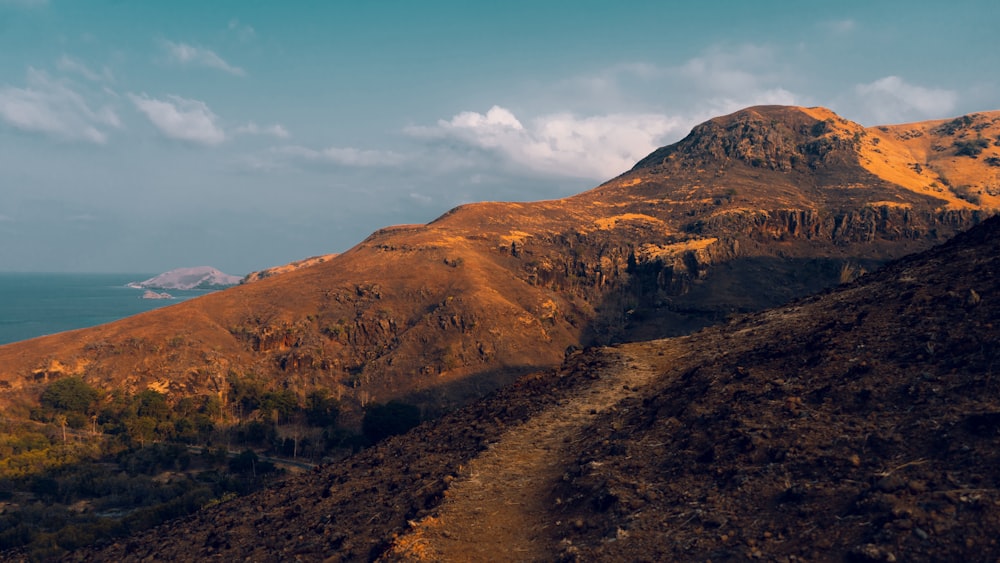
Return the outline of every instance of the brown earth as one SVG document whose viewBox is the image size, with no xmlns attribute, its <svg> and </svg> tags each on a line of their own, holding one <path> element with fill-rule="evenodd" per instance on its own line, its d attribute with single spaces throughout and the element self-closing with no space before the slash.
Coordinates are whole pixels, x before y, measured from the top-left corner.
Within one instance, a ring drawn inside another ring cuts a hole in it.
<svg viewBox="0 0 1000 563">
<path fill-rule="evenodd" d="M 112 324 L 0 346 L 0 404 L 11 416 L 25 416 L 47 383 L 74 374 L 101 388 L 137 391 L 153 387 L 171 397 L 214 394 L 226 402 L 230 374 L 253 374 L 303 395 L 316 387 L 332 390 L 351 420 L 368 404 L 399 398 L 421 405 L 429 417 L 481 396 L 528 372 L 556 367 L 572 347 L 681 335 L 739 313 L 774 306 L 839 282 L 896 257 L 931 246 L 975 224 L 998 209 L 1000 112 L 983 113 L 947 121 L 865 129 L 821 108 L 761 106 L 707 121 L 678 143 L 656 151 L 630 171 L 589 192 L 563 200 L 528 203 L 483 203 L 461 206 L 429 224 L 383 228 L 352 249 L 322 262 Z"/>
<path fill-rule="evenodd" d="M 280 486 L 217 506 L 118 543 L 72 554 L 79 561 L 207 560 L 600 561 L 730 560 L 811 561 L 993 561 L 1000 557 L 1000 424 L 997 323 L 1000 313 L 1000 219 L 994 218 L 940 247 L 906 258 L 834 290 L 683 337 L 575 352 L 561 370 L 527 376 L 486 398 L 346 460 L 285 481 Z"/>
</svg>

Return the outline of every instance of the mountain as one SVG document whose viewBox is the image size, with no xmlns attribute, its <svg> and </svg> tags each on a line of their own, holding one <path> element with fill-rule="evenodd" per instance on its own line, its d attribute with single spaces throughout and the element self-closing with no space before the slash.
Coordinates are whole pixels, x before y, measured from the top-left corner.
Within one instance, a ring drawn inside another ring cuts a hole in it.
<svg viewBox="0 0 1000 563">
<path fill-rule="evenodd" d="M 293 262 L 285 265 L 273 267 L 258 271 L 252 272 L 243 278 L 239 283 L 249 283 L 279 274 L 287 273 L 302 268 L 325 262 L 335 257 L 337 254 L 325 254 L 327 255 L 316 256 Z"/>
<path fill-rule="evenodd" d="M 725 561 L 751 559 L 782 561 L 992 561 L 1000 557 L 1000 476 L 997 472 L 1000 419 L 996 321 L 1000 315 L 1000 218 L 993 218 L 941 246 L 906 258 L 836 289 L 686 336 L 573 352 L 561 369 L 527 376 L 488 397 L 337 463 L 286 480 L 274 488 L 223 503 L 117 543 L 74 553 L 78 561 L 200 560 L 455 561 L 494 560 L 543 561 Z"/>
<path fill-rule="evenodd" d="M 183 290 L 206 289 L 219 289 L 235 285 L 241 282 L 241 277 L 226 274 L 214 268 L 206 266 L 174 269 L 144 281 L 130 283 L 128 286 L 143 289 L 166 289 Z"/>
<path fill-rule="evenodd" d="M 216 395 L 226 405 L 231 374 L 251 374 L 302 397 L 312 389 L 328 389 L 340 400 L 347 423 L 358 422 L 365 406 L 398 398 L 419 406 L 431 417 L 515 380 L 520 375 L 558 366 L 568 352 L 583 346 L 685 334 L 737 314 L 774 306 L 847 280 L 886 261 L 939 243 L 994 213 L 998 207 L 1000 111 L 935 122 L 864 128 L 821 108 L 759 106 L 707 121 L 678 143 L 659 149 L 626 173 L 590 191 L 561 200 L 521 203 L 486 202 L 461 206 L 427 224 L 382 228 L 353 248 L 326 261 L 103 326 L 0 347 L 0 403 L 14 415 L 25 415 L 46 385 L 66 375 L 80 375 L 92 385 L 135 392 L 152 387 L 176 397 Z"/>
</svg>

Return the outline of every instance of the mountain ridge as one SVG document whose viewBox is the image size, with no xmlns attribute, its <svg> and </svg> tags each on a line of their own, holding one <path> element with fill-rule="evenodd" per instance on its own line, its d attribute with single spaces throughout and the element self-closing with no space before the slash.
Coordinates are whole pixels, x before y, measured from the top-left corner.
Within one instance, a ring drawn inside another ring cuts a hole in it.
<svg viewBox="0 0 1000 563">
<path fill-rule="evenodd" d="M 680 334 L 723 320 L 731 314 L 772 306 L 836 283 L 856 272 L 939 242 L 996 212 L 996 198 L 989 193 L 1000 169 L 985 162 L 999 153 L 996 146 L 982 147 L 976 158 L 959 154 L 961 139 L 1000 136 L 994 113 L 924 125 L 859 128 L 825 110 L 766 106 L 744 110 L 698 125 L 685 140 L 655 152 L 630 171 L 590 191 L 561 200 L 524 203 L 485 202 L 459 206 L 426 225 L 387 227 L 328 261 L 102 327 L 0 347 L 0 403 L 25 410 L 49 381 L 77 374 L 102 387 L 122 387 L 136 392 L 152 385 L 174 396 L 213 395 L 226 400 L 228 373 L 255 373 L 301 394 L 317 388 L 330 389 L 356 417 L 369 404 L 400 397 L 418 404 L 431 416 L 512 381 L 521 374 L 558 365 L 568 348 Z M 929 152 L 921 170 L 960 177 L 970 169 L 983 177 L 955 192 L 953 184 L 939 184 L 933 193 L 894 185 L 861 166 L 865 147 L 886 151 L 897 144 L 912 152 L 929 143 L 947 150 Z M 867 132 L 859 142 L 847 132 Z M 957 196 L 980 197 L 977 204 Z"/>
</svg>

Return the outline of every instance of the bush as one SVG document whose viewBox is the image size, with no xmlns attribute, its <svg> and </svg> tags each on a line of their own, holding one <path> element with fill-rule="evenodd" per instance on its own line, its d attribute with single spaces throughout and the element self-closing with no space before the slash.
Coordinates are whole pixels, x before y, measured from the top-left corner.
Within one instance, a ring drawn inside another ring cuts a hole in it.
<svg viewBox="0 0 1000 563">
<path fill-rule="evenodd" d="M 362 423 L 362 432 L 371 444 L 393 435 L 403 434 L 420 423 L 420 412 L 418 407 L 398 401 L 392 401 L 382 405 L 374 405 L 365 412 Z"/>
<path fill-rule="evenodd" d="M 953 146 L 957 147 L 956 156 L 968 156 L 975 159 L 983 150 L 989 146 L 989 142 L 983 138 L 976 138 L 978 139 L 970 140 L 956 141 Z"/>
</svg>

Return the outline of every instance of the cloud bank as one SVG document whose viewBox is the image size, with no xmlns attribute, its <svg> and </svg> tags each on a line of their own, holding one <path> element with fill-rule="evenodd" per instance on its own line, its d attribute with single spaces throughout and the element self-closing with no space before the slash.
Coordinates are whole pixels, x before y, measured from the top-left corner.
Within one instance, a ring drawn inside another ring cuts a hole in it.
<svg viewBox="0 0 1000 563">
<path fill-rule="evenodd" d="M 866 109 L 877 122 L 882 123 L 937 117 L 950 114 L 957 104 L 958 94 L 955 90 L 929 88 L 911 84 L 899 77 L 892 75 L 864 84 L 860 84 L 855 87 L 855 93 Z"/>
<path fill-rule="evenodd" d="M 68 83 L 52 78 L 45 72 L 29 67 L 26 88 L 6 87 L 0 88 L 0 120 L 19 130 L 44 134 L 64 140 L 105 144 L 108 139 L 108 130 L 120 128 L 121 124 L 118 116 L 109 105 L 95 110 L 81 94 L 72 89 Z"/>
<path fill-rule="evenodd" d="M 212 112 L 204 102 L 184 98 L 170 94 L 165 100 L 152 98 L 145 94 L 137 95 L 129 93 L 128 97 L 139 111 L 143 113 L 156 128 L 165 136 L 172 139 L 204 145 L 217 145 L 226 140 L 226 134 L 218 123 L 218 116 Z"/>
<path fill-rule="evenodd" d="M 183 65 L 189 65 L 215 69 L 237 76 L 245 76 L 245 72 L 242 68 L 230 64 L 212 50 L 193 46 L 185 43 L 176 43 L 168 40 L 163 42 L 171 61 Z"/>
<path fill-rule="evenodd" d="M 436 126 L 410 127 L 404 131 L 414 138 L 451 144 L 458 143 L 502 158 L 512 166 L 540 174 L 602 180 L 626 171 L 637 161 L 659 146 L 665 137 L 679 133 L 686 125 L 683 120 L 658 114 L 616 114 L 585 116 L 563 113 L 543 115 L 533 119 L 526 126 L 508 109 L 495 105 L 485 113 L 462 112 L 447 120 L 439 120 Z"/>
<path fill-rule="evenodd" d="M 254 122 L 250 122 L 245 125 L 238 127 L 235 131 L 236 134 L 258 135 L 269 135 L 281 139 L 288 139 L 291 135 L 281 124 L 276 124 L 266 127 L 260 127 Z"/>
</svg>

